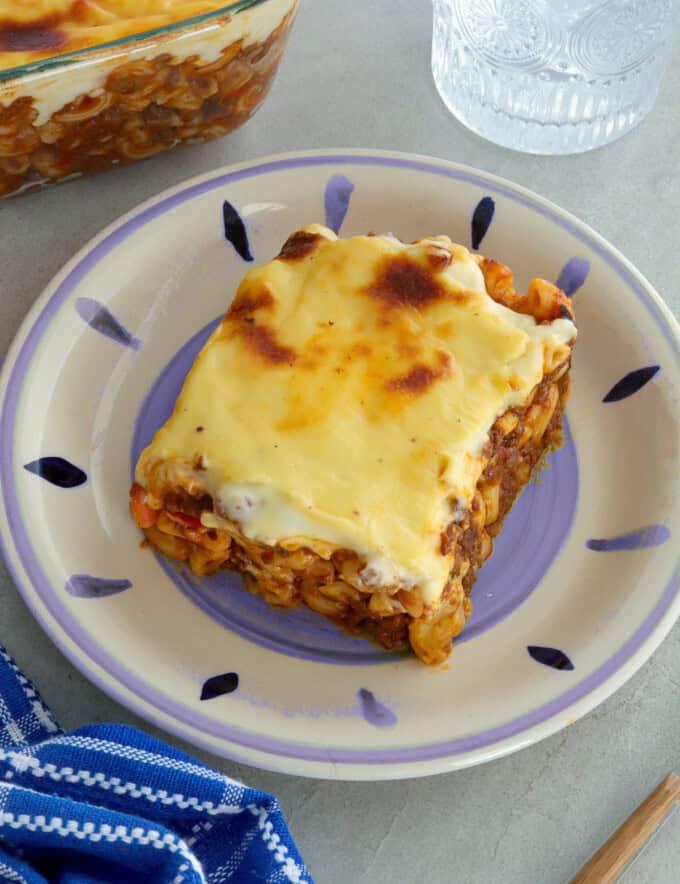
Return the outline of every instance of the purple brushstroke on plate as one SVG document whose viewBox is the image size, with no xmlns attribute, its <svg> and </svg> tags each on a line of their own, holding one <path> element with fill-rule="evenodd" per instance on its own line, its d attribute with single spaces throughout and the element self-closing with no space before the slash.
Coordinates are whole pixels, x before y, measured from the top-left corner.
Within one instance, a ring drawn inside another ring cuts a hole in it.
<svg viewBox="0 0 680 884">
<path fill-rule="evenodd" d="M 116 317 L 103 305 L 91 298 L 79 297 L 75 304 L 77 313 L 91 328 L 104 336 L 122 345 L 138 351 L 141 347 L 141 341 L 126 330 Z"/>
<path fill-rule="evenodd" d="M 228 201 L 224 200 L 222 209 L 223 227 L 225 239 L 231 243 L 238 254 L 245 261 L 251 262 L 254 261 L 250 248 L 246 226 L 241 216 L 234 206 Z"/>
<path fill-rule="evenodd" d="M 628 373 L 615 384 L 603 398 L 604 403 L 616 402 L 633 395 L 641 389 L 657 374 L 660 369 L 660 365 L 652 365 L 634 370 Z"/>
<path fill-rule="evenodd" d="M 24 465 L 24 469 L 44 479 L 54 485 L 63 489 L 79 487 L 87 481 L 87 475 L 83 470 L 64 458 L 56 456 L 46 456 Z"/>
<path fill-rule="evenodd" d="M 345 218 L 354 189 L 354 185 L 345 175 L 333 175 L 329 180 L 325 188 L 324 199 L 326 225 L 338 234 Z"/>
<path fill-rule="evenodd" d="M 107 597 L 116 595 L 132 587 L 132 582 L 126 578 L 118 579 L 99 578 L 86 574 L 76 574 L 71 576 L 65 585 L 66 592 L 74 597 L 90 599 Z"/>
<path fill-rule="evenodd" d="M 210 700 L 228 694 L 232 693 L 237 690 L 239 683 L 239 677 L 237 673 L 233 672 L 228 672 L 211 677 L 203 683 L 200 698 L 202 700 Z"/>
<path fill-rule="evenodd" d="M 393 727 L 397 722 L 397 715 L 383 703 L 376 699 L 373 693 L 369 689 L 362 688 L 357 691 L 362 716 L 369 724 L 380 728 Z"/>
<path fill-rule="evenodd" d="M 664 524 L 653 524 L 632 532 L 610 538 L 590 539 L 586 542 L 586 547 L 591 550 L 608 552 L 626 550 L 636 550 L 659 546 L 666 542 L 670 537 L 670 530 Z"/>
<path fill-rule="evenodd" d="M 473 250 L 477 250 L 485 236 L 492 222 L 495 211 L 495 201 L 489 196 L 485 196 L 477 204 L 473 212 L 471 220 L 471 241 Z"/>
<path fill-rule="evenodd" d="M 588 275 L 590 268 L 589 262 L 585 259 L 577 257 L 572 257 L 564 266 L 561 271 L 556 282 L 556 286 L 564 291 L 568 296 L 572 296 L 584 283 Z"/>
<path fill-rule="evenodd" d="M 496 542 L 494 553 L 481 571 L 473 591 L 474 611 L 456 644 L 474 639 L 505 618 L 530 596 L 545 574 L 570 533 L 577 502 L 579 484 L 577 455 L 566 419 L 563 449 L 548 456 L 549 468 L 540 473 L 540 483 L 530 483 L 512 509 Z M 249 592 L 236 574 L 224 571 L 200 579 L 187 568 L 156 556 L 159 564 L 169 579 L 189 598 L 216 621 L 245 638 L 267 648 L 290 656 L 332 664 L 359 665 L 388 663 L 405 657 L 404 652 L 389 651 L 359 636 L 348 635 L 321 616 L 304 607 L 282 611 L 272 608 L 259 596 Z M 182 347 L 163 370 L 142 404 L 136 422 L 131 449 L 131 465 L 136 464 L 139 455 L 171 413 L 184 380 L 197 354 L 222 317 L 206 326 Z"/>
<path fill-rule="evenodd" d="M 574 665 L 571 660 L 562 650 L 552 647 L 530 645 L 527 648 L 529 655 L 536 661 L 546 666 L 559 670 L 567 671 L 574 670 Z"/>
</svg>

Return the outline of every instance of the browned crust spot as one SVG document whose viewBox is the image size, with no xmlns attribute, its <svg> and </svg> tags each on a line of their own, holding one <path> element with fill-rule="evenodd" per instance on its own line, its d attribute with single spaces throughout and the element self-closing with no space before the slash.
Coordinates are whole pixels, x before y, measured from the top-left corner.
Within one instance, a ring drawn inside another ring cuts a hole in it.
<svg viewBox="0 0 680 884">
<path fill-rule="evenodd" d="M 6 20 L 0 20 L 0 52 L 38 52 L 58 49 L 66 43 L 67 35 L 55 28 L 62 16 L 58 15 L 52 15 L 27 23 L 23 23 Z"/>
<path fill-rule="evenodd" d="M 281 365 L 285 364 L 292 365 L 298 356 L 293 349 L 280 344 L 276 339 L 275 334 L 271 328 L 265 325 L 259 325 L 249 324 L 246 319 L 237 329 L 239 335 L 246 346 L 267 362 L 273 365 Z"/>
<path fill-rule="evenodd" d="M 417 395 L 422 394 L 437 381 L 451 375 L 451 359 L 448 354 L 442 352 L 438 353 L 438 366 L 433 367 L 420 363 L 413 366 L 406 374 L 387 381 L 386 388 L 391 391 L 403 392 L 408 394 Z"/>
<path fill-rule="evenodd" d="M 275 306 L 276 302 L 271 292 L 268 289 L 264 288 L 253 293 L 239 293 L 229 309 L 227 316 L 230 319 L 244 319 L 250 316 L 258 310 L 269 309 Z"/>
<path fill-rule="evenodd" d="M 324 238 L 320 234 L 306 231 L 297 231 L 290 236 L 284 244 L 277 258 L 280 260 L 292 261 L 301 260 L 316 251 L 321 242 Z"/>
<path fill-rule="evenodd" d="M 374 280 L 367 289 L 367 293 L 390 308 L 407 307 L 421 309 L 449 297 L 449 292 L 433 275 L 427 268 L 404 255 L 385 257 Z"/>
</svg>

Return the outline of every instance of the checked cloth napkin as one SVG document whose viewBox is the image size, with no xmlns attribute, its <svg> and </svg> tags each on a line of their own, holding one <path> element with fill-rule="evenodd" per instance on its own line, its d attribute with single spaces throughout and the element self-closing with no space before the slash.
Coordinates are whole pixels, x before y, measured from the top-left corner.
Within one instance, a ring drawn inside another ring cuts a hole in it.
<svg viewBox="0 0 680 884">
<path fill-rule="evenodd" d="M 0 646 L 0 883 L 25 884 L 91 884 L 105 882 L 157 884 L 210 884 L 262 882 L 269 884 L 312 884 L 312 879 L 289 833 L 275 797 L 247 787 L 206 766 L 166 744 L 134 728 L 112 724 L 87 726 L 68 734 L 63 733 L 33 686 Z"/>
</svg>

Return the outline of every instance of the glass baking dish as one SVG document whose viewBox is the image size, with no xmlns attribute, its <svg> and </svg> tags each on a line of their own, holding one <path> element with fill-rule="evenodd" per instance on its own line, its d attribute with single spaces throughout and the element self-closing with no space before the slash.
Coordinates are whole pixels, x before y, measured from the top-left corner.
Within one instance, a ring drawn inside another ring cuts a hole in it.
<svg viewBox="0 0 680 884">
<path fill-rule="evenodd" d="M 259 107 L 272 84 L 299 0 L 238 0 L 210 12 L 109 41 L 50 56 L 50 47 L 68 48 L 71 32 L 60 31 L 54 16 L 39 18 L 34 10 L 32 23 L 0 24 L 0 155 L 0 198 L 68 178 L 143 159 L 176 146 L 220 137 L 237 128 Z M 193 0 L 173 4 L 173 14 L 201 6 Z M 145 11 L 168 8 L 168 0 L 146 0 Z M 138 6 L 132 16 L 120 24 L 120 31 L 135 25 Z M 100 32 L 110 36 L 117 23 L 114 16 L 113 26 L 108 20 Z M 108 6 L 130 7 L 126 0 L 109 0 Z M 6 67 L 15 57 L 27 61 L 20 66 Z M 158 16 L 145 16 L 145 21 L 158 21 Z"/>
</svg>

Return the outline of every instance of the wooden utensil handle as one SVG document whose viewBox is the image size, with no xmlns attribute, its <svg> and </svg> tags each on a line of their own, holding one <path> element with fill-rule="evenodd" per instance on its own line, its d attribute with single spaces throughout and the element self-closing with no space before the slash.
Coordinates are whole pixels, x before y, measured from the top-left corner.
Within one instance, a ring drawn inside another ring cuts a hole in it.
<svg viewBox="0 0 680 884">
<path fill-rule="evenodd" d="M 576 876 L 572 878 L 570 884 L 613 884 L 627 865 L 639 851 L 680 799 L 680 777 L 671 772 L 665 778 L 597 852 L 593 855 Z"/>
</svg>

